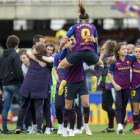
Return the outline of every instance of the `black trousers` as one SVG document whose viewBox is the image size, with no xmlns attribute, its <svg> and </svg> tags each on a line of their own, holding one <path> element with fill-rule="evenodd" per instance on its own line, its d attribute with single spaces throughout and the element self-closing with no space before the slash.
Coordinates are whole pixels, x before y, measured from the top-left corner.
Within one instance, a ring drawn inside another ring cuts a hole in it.
<svg viewBox="0 0 140 140">
<path fill-rule="evenodd" d="M 108 125 L 109 128 L 113 128 L 114 127 L 114 123 L 115 111 L 112 107 L 113 103 L 113 99 L 111 91 L 109 90 L 104 89 L 103 91 L 102 98 L 102 109 L 106 111 L 108 115 L 109 124 Z"/>
</svg>

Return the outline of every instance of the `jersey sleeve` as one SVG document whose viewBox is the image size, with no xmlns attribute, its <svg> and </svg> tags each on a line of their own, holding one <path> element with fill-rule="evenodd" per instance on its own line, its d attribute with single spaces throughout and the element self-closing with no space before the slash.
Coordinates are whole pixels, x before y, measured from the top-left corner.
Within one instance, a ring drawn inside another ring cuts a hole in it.
<svg viewBox="0 0 140 140">
<path fill-rule="evenodd" d="M 95 26 L 93 26 L 94 30 L 95 30 L 94 35 L 95 38 L 99 37 L 98 36 L 97 30 Z"/>
<path fill-rule="evenodd" d="M 66 35 L 66 36 L 70 38 L 74 33 L 74 32 L 76 25 L 73 25 L 68 31 Z"/>
<path fill-rule="evenodd" d="M 53 66 L 56 67 L 58 67 L 58 61 L 57 63 L 58 54 L 56 54 L 54 58 Z"/>
<path fill-rule="evenodd" d="M 112 63 L 108 69 L 108 71 L 109 71 L 113 72 L 115 67 L 115 63 Z"/>
<path fill-rule="evenodd" d="M 68 49 L 66 47 L 62 52 L 60 56 L 60 60 L 62 60 L 66 57 Z"/>
</svg>

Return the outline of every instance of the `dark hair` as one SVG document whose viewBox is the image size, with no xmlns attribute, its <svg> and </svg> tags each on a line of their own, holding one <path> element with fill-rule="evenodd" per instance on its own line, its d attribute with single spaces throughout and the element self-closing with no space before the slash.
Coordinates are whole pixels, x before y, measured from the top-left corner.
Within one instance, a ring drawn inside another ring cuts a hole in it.
<svg viewBox="0 0 140 140">
<path fill-rule="evenodd" d="M 119 55 L 118 52 L 124 44 L 125 46 L 126 44 L 121 42 L 119 43 L 115 46 L 114 53 L 115 56 L 117 60 L 119 59 Z"/>
<path fill-rule="evenodd" d="M 27 50 L 23 48 L 21 49 L 20 49 L 18 53 L 19 53 L 20 56 L 26 54 L 27 52 Z"/>
<path fill-rule="evenodd" d="M 45 37 L 41 35 L 37 35 L 33 37 L 33 45 L 34 43 L 34 46 L 37 41 L 38 43 L 40 38 L 44 38 Z"/>
<path fill-rule="evenodd" d="M 34 45 L 34 50 L 35 48 L 37 52 L 38 53 L 34 55 L 37 57 L 41 57 L 45 55 L 46 51 L 46 47 L 42 44 L 37 44 L 39 45 Z"/>
<path fill-rule="evenodd" d="M 85 9 L 81 1 L 79 0 L 78 4 L 79 10 L 78 9 L 79 15 L 79 17 L 80 21 L 85 20 L 87 21 L 89 19 L 89 15 L 87 14 Z"/>
<path fill-rule="evenodd" d="M 117 43 L 116 42 L 115 40 L 108 40 L 105 45 L 106 53 L 108 55 L 115 53 L 114 52 L 115 47 Z"/>
<path fill-rule="evenodd" d="M 53 48 L 53 54 L 55 51 L 55 47 L 54 43 L 50 42 L 47 42 L 45 45 L 46 49 L 48 46 Z"/>
<path fill-rule="evenodd" d="M 20 40 L 17 36 L 13 35 L 12 35 L 8 37 L 6 43 L 7 48 L 14 48 L 20 44 Z"/>
</svg>

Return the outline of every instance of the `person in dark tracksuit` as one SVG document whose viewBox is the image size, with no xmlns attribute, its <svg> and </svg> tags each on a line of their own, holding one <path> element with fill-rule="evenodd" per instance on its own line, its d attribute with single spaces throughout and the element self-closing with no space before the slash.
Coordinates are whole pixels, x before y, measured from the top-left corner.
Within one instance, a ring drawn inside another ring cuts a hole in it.
<svg viewBox="0 0 140 140">
<path fill-rule="evenodd" d="M 47 94 L 46 94 L 48 90 L 48 86 L 45 85 L 47 85 L 49 80 L 48 77 L 49 74 L 48 69 L 47 67 L 42 67 L 36 62 L 31 59 L 30 60 L 30 64 L 25 78 L 20 90 L 21 95 L 22 93 L 23 100 L 19 110 L 18 116 L 17 127 L 14 131 L 15 134 L 19 134 L 21 130 L 21 127 L 20 127 L 23 121 L 24 116 L 26 112 L 27 107 L 30 100 L 31 100 L 32 104 L 34 104 L 35 109 L 35 113 L 37 125 L 37 130 L 36 134 L 42 134 L 41 127 L 43 120 L 43 99 L 47 98 Z M 35 45 L 32 51 L 32 54 L 36 56 L 39 60 L 43 60 L 42 59 L 41 57 L 45 55 L 45 46 L 42 44 L 38 44 L 40 45 Z M 47 65 L 49 65 L 48 63 Z"/>
</svg>

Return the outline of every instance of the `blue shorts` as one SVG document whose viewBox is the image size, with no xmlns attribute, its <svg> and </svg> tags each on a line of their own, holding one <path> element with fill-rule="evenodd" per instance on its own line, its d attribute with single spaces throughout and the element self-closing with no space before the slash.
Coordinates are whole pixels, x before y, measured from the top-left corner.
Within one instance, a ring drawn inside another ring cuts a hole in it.
<svg viewBox="0 0 140 140">
<path fill-rule="evenodd" d="M 94 52 L 89 50 L 84 50 L 86 51 L 76 52 L 72 52 L 66 56 L 67 61 L 71 64 L 76 65 L 80 63 L 82 61 L 86 62 L 88 66 L 96 64 L 99 60 L 99 55 L 98 57 L 97 53 Z"/>
<path fill-rule="evenodd" d="M 135 102 L 139 103 L 140 101 L 140 87 L 139 87 L 136 89 L 131 91 L 130 95 L 131 97 L 131 102 Z"/>
<path fill-rule="evenodd" d="M 89 94 L 88 91 L 86 83 L 85 79 L 84 81 L 79 82 L 75 83 L 66 84 L 65 89 L 64 93 L 65 91 L 65 99 L 70 100 L 76 99 L 77 98 L 77 94 L 79 94 L 79 96 L 85 95 Z"/>
</svg>

